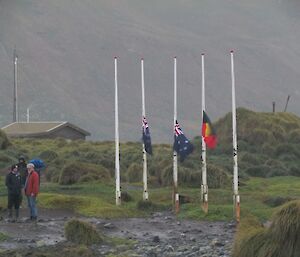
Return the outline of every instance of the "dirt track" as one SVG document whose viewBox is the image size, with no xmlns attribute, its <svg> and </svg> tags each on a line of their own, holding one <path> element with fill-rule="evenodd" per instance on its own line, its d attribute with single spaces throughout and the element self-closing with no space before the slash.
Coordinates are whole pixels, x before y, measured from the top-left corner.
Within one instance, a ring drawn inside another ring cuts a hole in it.
<svg viewBox="0 0 300 257">
<path fill-rule="evenodd" d="M 230 252 L 235 229 L 235 225 L 231 223 L 221 222 L 200 222 L 188 220 L 177 220 L 175 216 L 170 212 L 154 213 L 148 218 L 115 219 L 111 220 L 92 218 L 76 217 L 93 224 L 106 235 L 110 237 L 116 237 L 133 240 L 134 244 L 130 246 L 122 245 L 115 247 L 105 244 L 94 247 L 99 256 L 105 256 L 111 254 L 117 255 L 121 252 L 126 254 L 126 256 L 196 256 L 208 257 L 219 256 L 230 256 Z M 9 223 L 3 219 L 1 222 L 0 232 L 9 235 L 9 239 L 0 243 L 0 249 L 13 249 L 30 248 L 35 249 L 42 246 L 53 245 L 65 241 L 64 234 L 64 223 L 75 216 L 68 211 L 56 210 L 40 210 L 40 220 L 36 223 L 29 222 L 25 219 L 27 210 L 26 209 L 21 212 L 22 217 L 18 223 Z"/>
</svg>

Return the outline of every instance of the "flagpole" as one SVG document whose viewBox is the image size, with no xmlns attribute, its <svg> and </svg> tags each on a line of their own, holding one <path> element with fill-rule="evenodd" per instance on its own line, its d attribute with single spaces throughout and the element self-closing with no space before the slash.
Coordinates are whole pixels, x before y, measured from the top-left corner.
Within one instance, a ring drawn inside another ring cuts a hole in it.
<svg viewBox="0 0 300 257">
<path fill-rule="evenodd" d="M 206 144 L 204 140 L 204 138 L 202 135 L 202 179 L 201 192 L 202 208 L 205 213 L 209 212 L 208 211 L 208 194 L 207 175 L 206 155 Z M 202 73 L 202 123 L 205 109 L 205 82 L 204 63 L 204 54 L 201 55 Z"/>
<path fill-rule="evenodd" d="M 147 178 L 147 154 L 145 149 L 145 145 L 143 142 L 143 190 L 143 200 L 148 200 L 148 195 Z M 144 75 L 144 61 L 142 57 L 141 62 L 141 76 L 142 94 L 142 118 L 144 119 L 146 115 L 145 110 L 145 94 Z"/>
<path fill-rule="evenodd" d="M 178 160 L 176 151 L 174 149 L 173 154 L 173 199 L 175 206 L 175 213 L 177 214 L 179 211 L 179 203 L 178 184 Z M 174 129 L 176 124 L 177 118 L 177 59 L 178 58 L 174 57 L 174 121 L 173 132 L 174 134 Z"/>
<path fill-rule="evenodd" d="M 119 128 L 118 109 L 118 88 L 117 69 L 117 58 L 116 56 L 114 60 L 115 72 L 115 169 L 116 189 L 116 205 L 121 205 L 121 198 L 120 179 L 120 159 L 119 140 Z"/>
<path fill-rule="evenodd" d="M 232 87 L 232 117 L 233 137 L 233 160 L 234 164 L 233 169 L 233 191 L 234 195 L 233 196 L 233 200 L 235 212 L 235 214 L 237 222 L 241 221 L 240 220 L 240 198 L 238 188 L 238 168 L 237 147 L 237 139 L 236 118 L 236 107 L 235 86 L 235 81 L 234 64 L 233 51 L 231 51 L 231 67 Z"/>
</svg>

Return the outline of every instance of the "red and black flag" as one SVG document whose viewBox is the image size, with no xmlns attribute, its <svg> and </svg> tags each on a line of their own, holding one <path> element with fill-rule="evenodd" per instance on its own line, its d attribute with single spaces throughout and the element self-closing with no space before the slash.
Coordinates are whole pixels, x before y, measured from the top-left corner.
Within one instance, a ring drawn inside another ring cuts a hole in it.
<svg viewBox="0 0 300 257">
<path fill-rule="evenodd" d="M 205 111 L 203 111 L 203 116 L 202 131 L 202 135 L 207 146 L 207 147 L 212 149 L 216 147 L 217 141 L 217 137 L 214 129 L 213 128 L 209 118 Z"/>
</svg>

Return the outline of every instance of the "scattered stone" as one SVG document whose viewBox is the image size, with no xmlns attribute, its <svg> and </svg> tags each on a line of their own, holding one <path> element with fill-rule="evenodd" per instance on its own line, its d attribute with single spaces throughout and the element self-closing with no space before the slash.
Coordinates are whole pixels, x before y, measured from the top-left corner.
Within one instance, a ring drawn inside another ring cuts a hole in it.
<svg viewBox="0 0 300 257">
<path fill-rule="evenodd" d="M 167 245 L 165 249 L 165 251 L 170 252 L 174 252 L 174 248 L 170 245 Z"/>
<path fill-rule="evenodd" d="M 107 229 L 112 229 L 116 227 L 111 223 L 106 223 L 106 225 L 105 223 L 103 227 Z"/>
<path fill-rule="evenodd" d="M 154 236 L 152 242 L 157 243 L 161 242 L 160 241 L 160 240 L 159 236 Z"/>
</svg>

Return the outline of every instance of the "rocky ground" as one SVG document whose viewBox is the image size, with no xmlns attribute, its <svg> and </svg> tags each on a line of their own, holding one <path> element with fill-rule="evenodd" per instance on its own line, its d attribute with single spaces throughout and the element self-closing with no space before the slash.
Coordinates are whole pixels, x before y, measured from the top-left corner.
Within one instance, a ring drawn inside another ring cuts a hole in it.
<svg viewBox="0 0 300 257">
<path fill-rule="evenodd" d="M 115 256 L 172 257 L 178 256 L 189 257 L 216 257 L 218 256 L 229 257 L 232 245 L 236 224 L 225 222 L 203 222 L 188 220 L 179 220 L 170 212 L 153 213 L 149 218 L 109 219 L 105 219 L 78 217 L 95 225 L 98 230 L 108 237 L 126 239 L 115 245 L 108 243 L 91 246 L 95 256 Z M 4 219 L 0 220 L 0 231 L 10 237 L 0 243 L 0 249 L 3 251 L 11 249 L 29 249 L 33 252 L 39 248 L 62 244 L 66 241 L 64 235 L 64 223 L 75 216 L 71 212 L 52 210 L 40 210 L 40 219 L 35 223 L 30 222 L 25 218 L 21 218 L 19 222 L 11 223 Z M 24 209 L 22 215 L 25 215 Z"/>
</svg>

